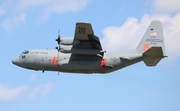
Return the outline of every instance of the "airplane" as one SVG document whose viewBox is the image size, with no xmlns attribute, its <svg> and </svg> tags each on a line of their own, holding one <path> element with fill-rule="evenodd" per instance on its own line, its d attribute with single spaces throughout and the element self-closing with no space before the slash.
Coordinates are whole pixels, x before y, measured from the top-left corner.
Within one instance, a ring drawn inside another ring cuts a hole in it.
<svg viewBox="0 0 180 111">
<path fill-rule="evenodd" d="M 58 31 L 58 37 L 56 40 L 58 43 L 57 50 L 43 49 L 26 50 L 18 57 L 12 60 L 12 63 L 20 67 L 36 71 L 41 70 L 44 74 L 44 71 L 53 71 L 73 73 L 91 74 L 95 73 L 103 74 L 112 72 L 126 67 L 142 61 L 144 62 L 146 66 L 156 66 L 159 61 L 163 58 L 167 57 L 165 51 L 163 32 L 162 25 L 159 20 L 153 20 L 149 26 L 142 39 L 139 43 L 136 49 L 130 51 L 115 53 L 117 54 L 109 54 L 105 52 L 102 48 L 99 38 L 94 34 L 91 24 L 87 23 L 77 22 L 75 26 L 75 31 L 74 38 L 60 38 L 60 31 Z"/>
</svg>

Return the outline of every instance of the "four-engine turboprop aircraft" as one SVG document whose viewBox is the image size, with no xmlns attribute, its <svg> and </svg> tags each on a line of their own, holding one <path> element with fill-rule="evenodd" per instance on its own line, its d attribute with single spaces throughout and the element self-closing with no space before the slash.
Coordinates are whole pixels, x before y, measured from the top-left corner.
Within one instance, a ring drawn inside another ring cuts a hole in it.
<svg viewBox="0 0 180 111">
<path fill-rule="evenodd" d="M 155 66 L 162 58 L 167 57 L 165 51 L 163 33 L 161 21 L 155 20 L 151 22 L 151 23 L 144 35 L 142 39 L 135 50 L 133 50 L 121 53 L 121 52 L 115 54 L 111 54 L 105 53 L 102 48 L 98 37 L 94 33 L 90 23 L 76 23 L 75 30 L 74 38 L 60 38 L 60 34 L 58 32 L 58 37 L 56 40 L 58 43 L 58 47 L 55 48 L 58 50 L 52 50 L 46 49 L 40 50 L 25 50 L 19 57 L 12 60 L 12 63 L 23 68 L 34 70 L 51 71 L 65 72 L 78 73 L 108 73 L 125 67 L 136 63 L 142 61 L 148 66 Z"/>
</svg>

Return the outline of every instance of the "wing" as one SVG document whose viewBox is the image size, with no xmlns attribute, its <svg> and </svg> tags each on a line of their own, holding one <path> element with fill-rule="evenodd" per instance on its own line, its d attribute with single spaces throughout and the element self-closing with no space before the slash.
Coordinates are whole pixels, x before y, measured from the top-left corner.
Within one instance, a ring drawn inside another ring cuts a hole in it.
<svg viewBox="0 0 180 111">
<path fill-rule="evenodd" d="M 74 52 L 78 52 L 78 54 L 91 54 L 89 55 L 99 54 L 103 55 L 104 53 L 103 51 L 98 37 L 95 35 L 94 34 L 91 24 L 87 23 L 76 23 L 75 32 L 73 43 L 74 44 L 72 48 L 72 54 L 74 49 Z"/>
</svg>

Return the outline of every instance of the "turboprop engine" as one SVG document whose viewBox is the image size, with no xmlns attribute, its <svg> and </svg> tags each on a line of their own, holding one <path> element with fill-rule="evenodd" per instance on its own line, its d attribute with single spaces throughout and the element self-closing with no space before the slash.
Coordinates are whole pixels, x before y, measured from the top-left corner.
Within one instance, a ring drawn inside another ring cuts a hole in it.
<svg viewBox="0 0 180 111">
<path fill-rule="evenodd" d="M 62 38 L 60 41 L 61 44 L 64 45 L 76 45 L 80 43 L 79 40 L 76 40 L 72 38 Z"/>
<path fill-rule="evenodd" d="M 61 46 L 60 52 L 65 53 L 79 54 L 85 54 L 91 55 L 92 53 L 92 55 L 97 54 L 102 54 L 100 53 L 104 52 L 97 49 L 88 49 L 88 52 L 87 49 L 80 48 L 76 48 L 71 46 Z M 84 53 L 82 53 L 82 52 L 83 52 Z"/>
</svg>

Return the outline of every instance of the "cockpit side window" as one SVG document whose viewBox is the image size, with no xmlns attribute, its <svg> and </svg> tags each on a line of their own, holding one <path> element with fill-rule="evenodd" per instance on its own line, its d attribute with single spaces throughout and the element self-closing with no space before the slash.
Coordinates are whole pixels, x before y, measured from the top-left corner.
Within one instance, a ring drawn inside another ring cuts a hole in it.
<svg viewBox="0 0 180 111">
<path fill-rule="evenodd" d="M 24 56 L 23 54 L 22 59 L 25 59 L 25 55 Z"/>
</svg>

